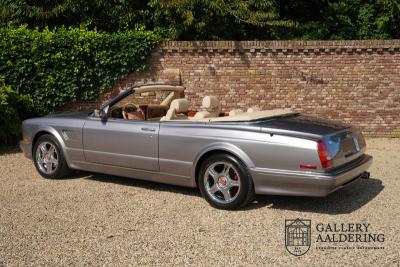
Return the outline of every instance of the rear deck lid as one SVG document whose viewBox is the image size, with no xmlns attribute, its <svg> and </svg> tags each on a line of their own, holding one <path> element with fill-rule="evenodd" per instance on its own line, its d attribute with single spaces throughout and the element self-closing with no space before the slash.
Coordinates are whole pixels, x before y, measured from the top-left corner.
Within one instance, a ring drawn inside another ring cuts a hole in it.
<svg viewBox="0 0 400 267">
<path fill-rule="evenodd" d="M 320 137 L 331 134 L 339 132 L 351 127 L 351 125 L 346 124 L 325 119 L 315 118 L 316 117 L 307 116 L 296 113 L 295 114 L 256 121 L 252 123 L 256 124 L 261 127 L 261 131 L 267 132 L 270 130 L 274 132 L 275 131 L 291 133 L 297 133 L 307 135 L 311 135 L 315 137 L 321 136 Z"/>
<path fill-rule="evenodd" d="M 306 138 L 310 138 L 316 140 L 316 153 L 318 153 L 318 141 L 322 141 L 325 145 L 329 153 L 328 157 L 331 162 L 327 168 L 333 168 L 347 163 L 355 159 L 364 153 L 366 148 L 366 144 L 362 133 L 356 128 L 348 124 L 297 114 L 289 116 L 285 116 L 259 121 L 254 123 L 261 127 L 262 132 L 296 136 Z"/>
</svg>

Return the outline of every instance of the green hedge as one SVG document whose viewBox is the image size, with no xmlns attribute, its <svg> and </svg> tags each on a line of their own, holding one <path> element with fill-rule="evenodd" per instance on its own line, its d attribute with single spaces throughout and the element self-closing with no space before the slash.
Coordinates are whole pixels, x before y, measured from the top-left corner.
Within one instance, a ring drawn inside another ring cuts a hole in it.
<svg viewBox="0 0 400 267">
<path fill-rule="evenodd" d="M 20 114 L 25 114 L 31 110 L 32 106 L 32 102 L 29 96 L 19 94 L 12 89 L 11 86 L 4 84 L 4 78 L 0 76 L 0 144 L 9 144 L 13 142 L 19 136 L 20 132 L 21 118 Z"/>
<path fill-rule="evenodd" d="M 87 100 L 95 98 L 99 93 L 111 88 L 116 81 L 132 72 L 143 70 L 146 65 L 147 57 L 150 51 L 160 40 L 159 36 L 151 32 L 141 30 L 115 33 L 105 33 L 77 28 L 38 31 L 28 29 L 24 26 L 17 28 L 0 28 L 0 75 L 4 77 L 3 87 L 13 92 L 13 98 L 29 96 L 32 103 L 32 109 L 28 112 L 24 111 L 20 112 L 21 118 L 31 115 L 40 115 L 55 111 L 66 103 L 77 100 Z M 4 134 L 0 133 L 0 143 L 5 143 Z"/>
</svg>

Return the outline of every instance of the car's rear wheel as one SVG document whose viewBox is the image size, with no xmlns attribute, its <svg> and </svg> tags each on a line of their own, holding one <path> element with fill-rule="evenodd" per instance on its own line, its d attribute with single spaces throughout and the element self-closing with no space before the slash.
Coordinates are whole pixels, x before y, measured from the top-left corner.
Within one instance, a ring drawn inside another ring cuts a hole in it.
<svg viewBox="0 0 400 267">
<path fill-rule="evenodd" d="M 254 198 L 254 187 L 252 179 L 245 165 L 241 161 L 229 154 L 217 154 L 209 157 L 203 162 L 200 168 L 199 173 L 198 185 L 202 194 L 211 205 L 217 208 L 231 210 L 241 208 Z"/>
<path fill-rule="evenodd" d="M 71 170 L 68 166 L 64 156 L 60 145 L 54 136 L 46 134 L 39 137 L 34 146 L 33 153 L 34 153 L 33 157 L 36 168 L 42 177 L 50 179 L 54 179 L 61 178 L 68 176 L 71 172 Z"/>
</svg>

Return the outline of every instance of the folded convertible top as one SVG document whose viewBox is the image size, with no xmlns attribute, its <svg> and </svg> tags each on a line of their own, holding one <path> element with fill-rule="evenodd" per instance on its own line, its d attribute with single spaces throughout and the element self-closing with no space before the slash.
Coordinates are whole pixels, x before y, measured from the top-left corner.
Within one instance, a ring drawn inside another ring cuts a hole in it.
<svg viewBox="0 0 400 267">
<path fill-rule="evenodd" d="M 274 110 L 267 110 L 252 112 L 245 112 L 237 114 L 233 116 L 226 116 L 222 117 L 208 118 L 200 120 L 201 121 L 214 122 L 235 121 L 251 121 L 261 119 L 270 118 L 280 116 L 284 116 L 293 114 L 297 114 L 297 112 L 295 112 L 289 109 L 276 109 Z"/>
</svg>

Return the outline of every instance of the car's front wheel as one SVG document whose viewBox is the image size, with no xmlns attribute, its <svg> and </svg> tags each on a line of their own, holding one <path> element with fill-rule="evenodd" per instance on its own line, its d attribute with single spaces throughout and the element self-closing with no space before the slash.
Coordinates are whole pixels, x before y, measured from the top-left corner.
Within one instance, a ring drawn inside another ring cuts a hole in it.
<svg viewBox="0 0 400 267">
<path fill-rule="evenodd" d="M 200 168 L 199 173 L 198 185 L 202 194 L 211 205 L 217 208 L 231 210 L 241 208 L 254 198 L 254 187 L 252 179 L 245 165 L 241 161 L 229 154 L 217 154 L 209 157 L 203 162 Z"/>
<path fill-rule="evenodd" d="M 42 177 L 50 179 L 62 178 L 70 174 L 71 170 L 68 166 L 61 149 L 61 147 L 55 137 L 51 135 L 46 134 L 41 136 L 37 141 L 34 146 L 33 153 L 33 157 L 36 168 Z"/>
</svg>

